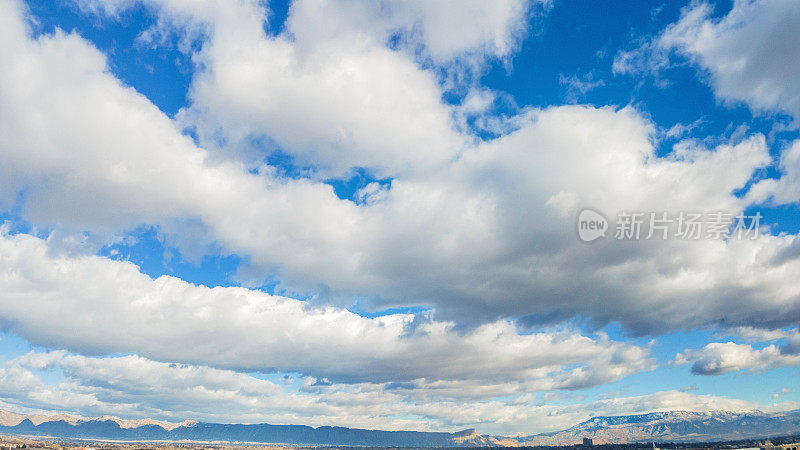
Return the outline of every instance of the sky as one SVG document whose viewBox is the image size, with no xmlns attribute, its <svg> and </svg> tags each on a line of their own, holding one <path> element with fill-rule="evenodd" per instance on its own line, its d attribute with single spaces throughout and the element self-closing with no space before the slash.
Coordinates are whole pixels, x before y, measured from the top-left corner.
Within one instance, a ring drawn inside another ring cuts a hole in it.
<svg viewBox="0 0 800 450">
<path fill-rule="evenodd" d="M 0 1 L 0 408 L 16 412 L 202 421 L 452 431 L 475 427 L 481 434 L 526 435 L 565 428 L 594 416 L 668 411 L 755 410 L 778 412 L 800 408 L 800 2 L 787 0 L 580 2 L 576 0 L 418 1 L 100 0 Z"/>
</svg>

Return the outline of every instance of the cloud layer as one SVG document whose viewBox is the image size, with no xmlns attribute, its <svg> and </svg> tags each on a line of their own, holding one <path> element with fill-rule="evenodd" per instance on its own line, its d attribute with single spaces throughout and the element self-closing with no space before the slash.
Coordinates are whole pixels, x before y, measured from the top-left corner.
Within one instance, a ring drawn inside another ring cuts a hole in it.
<svg viewBox="0 0 800 450">
<path fill-rule="evenodd" d="M 151 279 L 129 263 L 93 256 L 72 257 L 54 254 L 43 240 L 22 234 L 0 236 L 0 266 L 4 275 L 0 280 L 0 315 L 6 328 L 38 345 L 92 355 L 135 352 L 158 361 L 202 364 L 239 370 L 271 372 L 297 372 L 338 382 L 414 382 L 419 389 L 436 382 L 465 382 L 463 395 L 510 394 L 537 390 L 582 388 L 612 381 L 631 373 L 651 368 L 653 363 L 646 348 L 564 332 L 521 334 L 508 322 L 494 322 L 460 334 L 451 324 L 402 313 L 371 319 L 334 307 L 312 307 L 303 302 L 247 289 L 197 286 L 169 276 Z M 448 384 L 438 383 L 443 393 Z M 469 383 L 482 387 L 470 390 Z"/>
<path fill-rule="evenodd" d="M 31 353 L 4 363 L 0 370 L 0 394 L 12 405 L 34 406 L 88 416 L 110 413 L 124 417 L 154 417 L 176 421 L 188 416 L 207 421 L 353 426 L 383 429 L 457 430 L 475 426 L 489 433 L 507 433 L 511 430 L 550 430 L 585 420 L 592 416 L 643 413 L 662 410 L 698 411 L 756 409 L 767 411 L 789 410 L 798 407 L 796 403 L 784 402 L 771 406 L 722 397 L 671 391 L 561 406 L 544 403 L 532 396 L 519 398 L 512 402 L 486 401 L 460 402 L 413 398 L 413 392 L 394 389 L 389 385 L 322 386 L 313 384 L 313 380 L 304 380 L 300 391 L 290 392 L 285 382 L 263 380 L 239 373 L 205 367 L 158 363 L 136 356 L 97 359 L 66 354 L 62 352 Z M 42 369 L 57 370 L 64 374 L 64 380 L 55 384 L 44 382 L 38 375 Z"/>
<path fill-rule="evenodd" d="M 709 149 L 692 142 L 681 143 L 668 158 L 654 157 L 653 125 L 631 108 L 568 106 L 531 111 L 516 119 L 517 131 L 491 142 L 471 146 L 433 177 L 410 175 L 392 180 L 390 187 L 367 186 L 363 205 L 338 198 L 329 185 L 306 178 L 283 178 L 269 165 L 251 169 L 198 147 L 143 97 L 108 74 L 103 56 L 81 37 L 61 33 L 32 40 L 11 1 L 12 13 L 2 17 L 3 89 L 0 95 L 9 108 L 1 120 L 6 202 L 17 201 L 23 189 L 20 211 L 33 224 L 109 240 L 141 224 L 154 225 L 183 245 L 184 250 L 213 243 L 248 260 L 256 274 L 277 274 L 285 287 L 310 294 L 323 287 L 332 301 L 350 302 L 353 296 L 369 299 L 375 306 L 430 305 L 441 319 L 472 325 L 513 317 L 526 323 L 557 322 L 578 315 L 591 317 L 598 325 L 617 320 L 636 333 L 655 333 L 718 323 L 774 328 L 798 322 L 800 303 L 786 284 L 800 268 L 797 256 L 770 263 L 794 244 L 795 236 L 766 236 L 756 241 L 695 241 L 607 242 L 585 247 L 574 236 L 574 217 L 581 206 L 589 205 L 612 217 L 617 211 L 743 210 L 748 204 L 731 192 L 746 185 L 753 173 L 770 159 L 762 136 Z"/>
<path fill-rule="evenodd" d="M 478 85 L 489 64 L 509 64 L 527 34 L 531 17 L 550 8 L 550 2 L 460 2 L 456 11 L 431 2 L 294 1 L 283 28 L 274 23 L 263 1 L 83 0 L 75 2 L 96 21 L 124 20 L 124 12 L 142 3 L 154 22 L 137 40 L 158 50 L 174 46 L 193 61 L 186 106 L 172 118 L 113 74 L 107 56 L 75 31 L 36 35 L 28 27 L 33 19 L 19 0 L 0 0 L 0 211 L 10 211 L 13 223 L 0 228 L 0 327 L 37 346 L 58 351 L 29 353 L 0 366 L 0 399 L 21 408 L 171 419 L 323 424 L 386 428 L 480 428 L 488 432 L 556 428 L 596 415 L 675 409 L 698 410 L 763 408 L 759 403 L 673 390 L 558 406 L 548 400 L 658 367 L 649 347 L 593 331 L 609 324 L 621 324 L 621 336 L 654 336 L 682 330 L 728 331 L 748 344 L 704 341 L 668 360 L 702 376 L 800 365 L 798 334 L 787 329 L 800 323 L 800 236 L 763 226 L 757 239 L 676 239 L 616 240 L 612 235 L 588 245 L 576 237 L 576 216 L 589 207 L 614 222 L 618 213 L 742 212 L 800 199 L 800 141 L 774 151 L 767 135 L 739 132 L 734 138 L 684 139 L 666 149 L 658 126 L 641 107 L 577 105 L 513 108 L 509 115 L 489 115 L 493 103 L 507 95 Z M 727 103 L 745 102 L 755 113 L 798 115 L 796 2 L 738 1 L 719 19 L 708 4 L 690 4 L 677 21 L 637 50 L 616 55 L 614 72 L 659 74 L 678 54 L 705 72 L 716 97 Z M 133 230 L 150 229 L 185 256 L 233 255 L 242 260 L 237 280 L 249 285 L 277 279 L 276 295 L 245 287 L 202 286 L 167 275 L 153 279 L 132 263 L 97 255 L 104 246 L 128 241 Z M 562 75 L 571 102 L 606 80 Z M 468 116 L 481 117 L 499 137 L 481 140 L 466 124 Z M 377 310 L 407 306 L 427 312 L 364 317 L 350 310 Z M 350 197 L 336 192 L 331 184 L 347 182 L 355 172 L 365 180 Z M 665 132 L 671 142 L 693 132 L 697 122 Z M 48 382 L 47 370 L 61 372 L 59 381 Z M 763 178 L 775 163 L 777 175 Z"/>
<path fill-rule="evenodd" d="M 700 349 L 688 349 L 674 358 L 673 364 L 692 364 L 691 369 L 693 374 L 702 375 L 719 375 L 730 372 L 742 370 L 747 370 L 759 372 L 783 367 L 800 365 L 800 337 L 796 331 L 781 347 L 773 344 L 758 349 L 749 344 L 738 344 L 733 342 L 721 343 L 711 343 Z"/>
</svg>

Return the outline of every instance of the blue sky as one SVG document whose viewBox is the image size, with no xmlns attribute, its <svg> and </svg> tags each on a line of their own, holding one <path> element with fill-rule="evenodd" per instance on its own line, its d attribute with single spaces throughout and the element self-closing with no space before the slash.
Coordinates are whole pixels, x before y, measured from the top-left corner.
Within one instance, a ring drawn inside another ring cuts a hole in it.
<svg viewBox="0 0 800 450">
<path fill-rule="evenodd" d="M 797 5 L 790 1 L 682 2 L 473 2 L 455 12 L 451 3 L 234 2 L 226 7 L 212 0 L 189 7 L 175 0 L 62 0 L 46 3 L 2 0 L 0 92 L 0 158 L 4 159 L 0 192 L 2 291 L 0 295 L 0 408 L 18 411 L 220 421 L 325 424 L 376 428 L 456 430 L 471 427 L 492 434 L 532 433 L 563 428 L 592 416 L 671 410 L 757 409 L 779 411 L 800 408 L 800 301 L 794 281 L 800 273 L 800 157 Z M 619 212 L 725 211 L 764 216 L 757 240 L 656 240 L 579 242 L 575 230 L 577 213 L 588 206 L 613 222 Z"/>
</svg>

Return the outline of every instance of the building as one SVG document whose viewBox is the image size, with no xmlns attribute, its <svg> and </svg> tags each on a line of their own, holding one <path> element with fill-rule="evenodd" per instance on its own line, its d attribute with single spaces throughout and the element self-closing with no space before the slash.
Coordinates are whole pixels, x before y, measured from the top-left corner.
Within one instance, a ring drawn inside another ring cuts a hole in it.
<svg viewBox="0 0 800 450">
<path fill-rule="evenodd" d="M 766 441 L 763 445 L 760 446 L 760 449 L 765 450 L 800 450 L 800 442 L 780 445 L 773 445 L 770 441 Z"/>
</svg>

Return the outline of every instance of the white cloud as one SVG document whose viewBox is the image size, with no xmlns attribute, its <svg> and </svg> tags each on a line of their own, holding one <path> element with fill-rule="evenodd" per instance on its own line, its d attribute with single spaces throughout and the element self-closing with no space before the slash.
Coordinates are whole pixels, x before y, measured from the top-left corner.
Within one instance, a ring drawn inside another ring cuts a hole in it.
<svg viewBox="0 0 800 450">
<path fill-rule="evenodd" d="M 748 194 L 748 197 L 754 202 L 764 202 L 776 204 L 784 204 L 797 202 L 800 198 L 800 140 L 792 143 L 790 147 L 783 151 L 780 158 L 779 167 L 781 174 L 780 178 L 775 179 L 771 178 L 762 180 L 756 183 Z"/>
<path fill-rule="evenodd" d="M 78 36 L 59 33 L 34 39 L 28 35 L 17 3 L 6 0 L 0 30 L 0 100 L 6 107 L 0 113 L 2 192 L 7 204 L 20 198 L 20 215 L 38 227 L 55 229 L 51 237 L 86 233 L 88 240 L 113 239 L 142 224 L 152 225 L 169 237 L 182 236 L 181 251 L 212 243 L 249 261 L 256 275 L 276 275 L 285 287 L 307 293 L 327 292 L 312 301 L 352 303 L 354 298 L 370 298 L 372 307 L 419 305 L 433 306 L 436 320 L 455 320 L 460 325 L 491 324 L 511 316 L 524 325 L 558 322 L 578 315 L 592 318 L 598 326 L 615 320 L 634 333 L 646 334 L 717 324 L 774 328 L 797 324 L 800 308 L 792 281 L 800 271 L 800 254 L 791 254 L 796 237 L 766 235 L 755 241 L 692 241 L 604 242 L 586 247 L 575 238 L 574 219 L 579 207 L 590 206 L 612 217 L 619 211 L 743 210 L 749 202 L 730 193 L 746 185 L 755 170 L 770 162 L 764 138 L 757 135 L 710 149 L 685 140 L 666 159 L 654 156 L 655 126 L 632 108 L 567 106 L 528 111 L 513 119 L 516 130 L 492 142 L 464 147 L 460 155 L 433 173 L 409 173 L 395 179 L 363 205 L 338 199 L 330 186 L 308 179 L 283 180 L 273 167 L 262 166 L 255 172 L 198 147 L 152 104 L 109 74 L 102 54 Z M 257 53 L 266 45 L 291 53 L 304 51 L 288 40 L 266 40 L 260 28 L 249 39 L 236 34 L 238 52 L 220 54 L 257 68 L 264 62 Z M 195 13 L 221 16 L 214 25 L 251 30 L 261 21 L 257 7 L 220 12 L 210 6 Z M 441 109 L 437 85 L 431 80 L 425 108 Z M 387 58 L 404 58 L 367 38 L 368 48 Z M 409 60 L 402 63 L 418 77 L 428 77 Z M 438 140 L 424 139 L 425 148 L 441 148 Z M 446 124 L 444 134 L 464 138 Z M 404 143 L 402 149 L 420 150 L 420 146 Z M 260 95 L 260 87 L 245 97 Z M 233 89 L 242 83 L 224 83 Z"/>
<path fill-rule="evenodd" d="M 0 233 L 0 325 L 35 344 L 73 352 L 30 353 L 0 368 L 0 397 L 23 409 L 134 416 L 346 425 L 379 428 L 444 428 L 478 426 L 489 432 L 558 428 L 590 417 L 671 409 L 700 410 L 762 408 L 741 400 L 672 391 L 568 406 L 538 404 L 532 391 L 584 389 L 654 368 L 647 348 L 548 326 L 579 316 L 598 326 L 616 321 L 635 335 L 721 325 L 750 340 L 786 340 L 766 347 L 716 343 L 680 354 L 674 361 L 706 375 L 745 369 L 757 371 L 798 364 L 800 337 L 774 331 L 800 322 L 796 280 L 800 272 L 800 237 L 766 232 L 757 240 L 620 242 L 610 238 L 585 246 L 575 237 L 575 213 L 587 205 L 611 217 L 619 211 L 741 211 L 760 201 L 790 202 L 800 196 L 800 143 L 783 153 L 781 180 L 756 183 L 744 198 L 734 195 L 771 161 L 763 135 L 741 136 L 710 149 L 691 140 L 678 142 L 668 157 L 656 157 L 657 127 L 632 107 L 559 106 L 525 111 L 484 125 L 503 137 L 481 143 L 465 132 L 464 119 L 485 112 L 502 95 L 467 83 L 468 94 L 462 105 L 446 105 L 441 96 L 461 70 L 480 69 L 487 59 L 509 57 L 520 43 L 533 7 L 517 1 L 460 3 L 453 15 L 431 2 L 294 2 L 283 34 L 272 38 L 262 30 L 268 14 L 261 1 L 148 0 L 159 22 L 139 38 L 161 46 L 175 33 L 186 53 L 201 41 L 187 106 L 175 122 L 111 74 L 104 55 L 79 35 L 61 32 L 34 38 L 27 29 L 24 8 L 16 0 L 0 0 L 0 207 L 15 210 L 34 227 L 31 234 Z M 746 102 L 754 109 L 799 113 L 791 63 L 765 72 L 793 50 L 791 38 L 763 56 L 762 28 L 792 36 L 794 18 L 781 13 L 796 6 L 777 1 L 768 5 L 738 1 L 725 19 L 710 19 L 707 5 L 694 6 L 645 49 L 660 68 L 677 49 L 708 70 L 719 98 Z M 114 241 L 140 225 L 151 226 L 184 253 L 203 254 L 210 246 L 246 260 L 252 277 L 275 276 L 287 291 L 312 295 L 307 303 L 240 287 L 208 288 L 167 276 L 151 279 L 132 264 L 90 255 L 97 245 Z M 356 192 L 357 203 L 340 199 L 320 178 L 345 174 L 354 167 L 367 167 L 373 175 L 394 177 L 389 184 L 370 184 Z M 280 148 L 311 169 L 292 180 L 260 162 L 264 149 L 250 144 L 255 139 Z M 363 307 L 431 306 L 430 315 L 395 314 L 371 319 L 347 311 L 357 298 Z M 307 377 L 297 391 L 240 372 L 299 372 Z M 130 0 L 82 1 L 87 12 L 118 17 Z M 614 72 L 641 70 L 636 54 L 619 54 Z M 579 94 L 598 85 L 592 78 L 564 79 Z M 58 367 L 65 381 L 48 385 L 36 373 Z M 672 127 L 666 134 L 677 139 L 693 125 Z M 199 144 L 180 132 L 183 126 L 196 127 Z M 91 358 L 116 353 L 136 353 L 127 357 Z"/>
<path fill-rule="evenodd" d="M 689 124 L 677 123 L 668 129 L 663 132 L 666 138 L 678 139 L 690 133 L 695 129 L 702 123 L 703 119 L 701 118 Z"/>
<path fill-rule="evenodd" d="M 274 140 L 282 150 L 297 157 L 299 165 L 311 165 L 324 176 L 344 175 L 353 167 L 368 167 L 381 177 L 434 169 L 443 165 L 458 154 L 465 144 L 463 138 L 453 131 L 449 108 L 443 104 L 434 74 L 419 69 L 413 61 L 368 37 L 354 32 L 335 39 L 317 39 L 305 36 L 301 29 L 294 32 L 295 42 L 283 37 L 252 36 L 252 40 L 242 40 L 241 25 L 214 22 L 215 34 L 198 57 L 207 69 L 195 74 L 191 92 L 192 105 L 182 113 L 182 121 L 197 129 L 204 145 L 213 147 L 219 135 L 240 148 L 252 139 L 264 137 Z M 316 13 L 335 18 L 334 3 L 322 8 L 308 7 Z M 327 28 L 308 24 L 315 31 Z M 319 16 L 308 19 L 317 25 Z M 294 5 L 293 14 L 302 6 Z M 262 32 L 260 26 L 251 33 Z"/>
<path fill-rule="evenodd" d="M 209 288 L 193 285 L 172 277 L 149 278 L 131 264 L 95 256 L 71 257 L 57 254 L 40 239 L 28 235 L 0 236 L 0 268 L 0 315 L 6 328 L 35 344 L 92 355 L 134 352 L 158 361 L 194 363 L 239 370 L 296 372 L 341 382 L 414 382 L 416 387 L 445 395 L 449 390 L 462 389 L 462 396 L 477 396 L 510 394 L 534 390 L 583 388 L 613 381 L 633 372 L 651 369 L 654 364 L 647 349 L 599 338 L 593 339 L 565 331 L 520 335 L 514 326 L 506 322 L 494 322 L 460 334 L 452 324 L 401 313 L 372 319 L 332 307 L 313 307 L 304 302 L 241 288 Z M 42 367 L 51 362 L 43 357 L 25 362 L 32 367 Z"/>
<path fill-rule="evenodd" d="M 795 366 L 800 365 L 800 354 L 788 352 L 773 344 L 757 350 L 748 344 L 739 344 L 732 342 L 725 343 L 711 343 L 700 349 L 688 349 L 674 358 L 673 364 L 692 364 L 692 373 L 699 375 L 718 375 L 734 371 L 744 370 L 763 371 L 788 366 Z"/>
<path fill-rule="evenodd" d="M 527 33 L 529 15 L 538 7 L 548 8 L 550 1 L 504 0 L 489 2 L 479 0 L 459 1 L 450 0 L 431 2 L 417 0 L 407 1 L 383 1 L 364 4 L 346 0 L 330 2 L 300 1 L 293 4 L 290 19 L 290 31 L 296 36 L 315 41 L 338 39 L 342 33 L 357 30 L 379 41 L 385 41 L 393 36 L 399 38 L 399 45 L 411 47 L 406 51 L 422 51 L 424 56 L 441 65 L 463 57 L 486 58 L 504 58 L 517 49 L 520 41 Z M 319 27 L 319 23 L 328 23 L 334 26 Z"/>
<path fill-rule="evenodd" d="M 658 77 L 661 70 L 673 64 L 671 53 L 677 53 L 686 57 L 706 74 L 716 97 L 728 103 L 746 103 L 755 113 L 780 112 L 800 117 L 800 64 L 794 56 L 800 51 L 800 6 L 794 0 L 735 0 L 731 10 L 720 18 L 711 17 L 715 7 L 705 2 L 695 2 L 683 9 L 680 19 L 654 38 L 642 41 L 636 50 L 619 52 L 615 58 L 613 69 L 615 73 L 646 73 Z"/>
<path fill-rule="evenodd" d="M 605 85 L 605 81 L 601 79 L 595 81 L 593 73 L 587 73 L 580 77 L 574 75 L 567 77 L 561 74 L 559 78 L 559 84 L 567 86 L 566 101 L 569 103 L 576 103 L 588 92 L 594 89 Z"/>
<path fill-rule="evenodd" d="M 682 11 L 681 19 L 650 40 L 644 40 L 636 50 L 619 52 L 614 61 L 614 73 L 644 73 L 659 77 L 659 72 L 674 63 L 671 59 L 672 52 L 683 55 L 700 68 L 717 98 L 730 104 L 745 103 L 755 114 L 776 113 L 790 114 L 796 122 L 800 117 L 800 61 L 794 56 L 800 53 L 800 5 L 794 0 L 735 0 L 730 11 L 720 18 L 711 17 L 715 7 L 708 3 L 693 3 Z M 758 181 L 747 196 L 751 202 L 783 204 L 796 202 L 800 196 L 800 142 L 795 142 L 781 153 L 779 164 L 781 178 Z"/>
<path fill-rule="evenodd" d="M 345 176 L 352 167 L 367 167 L 382 177 L 441 168 L 459 153 L 469 140 L 452 129 L 451 108 L 443 104 L 436 71 L 424 70 L 416 61 L 420 46 L 425 57 L 449 66 L 452 60 L 470 60 L 469 64 L 480 64 L 485 57 L 506 57 L 525 33 L 530 5 L 520 0 L 457 2 L 406 2 L 298 1 L 291 4 L 285 32 L 277 37 L 266 36 L 262 26 L 267 14 L 262 5 L 252 1 L 188 3 L 170 0 L 144 1 L 159 12 L 159 26 L 143 35 L 152 37 L 177 32 L 191 39 L 207 35 L 199 52 L 192 57 L 197 66 L 190 92 L 191 105 L 179 114 L 183 124 L 196 130 L 203 146 L 225 152 L 243 153 L 259 161 L 276 147 L 296 157 L 299 165 L 311 165 L 320 177 Z M 86 9 L 114 15 L 136 2 L 81 0 Z M 384 44 L 397 35 L 401 49 L 392 51 Z"/>
<path fill-rule="evenodd" d="M 312 392 L 244 374 L 200 366 L 182 365 L 155 362 L 138 356 L 107 358 L 89 358 L 60 353 L 34 353 L 6 362 L 0 369 L 0 394 L 10 406 L 21 409 L 54 410 L 88 417 L 108 413 L 123 417 L 137 418 L 152 417 L 174 421 L 189 419 L 226 422 L 337 425 L 384 429 L 415 429 L 456 430 L 475 426 L 482 433 L 505 434 L 522 430 L 529 433 L 563 428 L 595 416 L 630 414 L 669 410 L 697 411 L 759 409 L 766 411 L 796 409 L 797 403 L 785 402 L 771 406 L 723 397 L 667 391 L 642 396 L 560 405 L 541 403 L 530 397 L 507 401 L 449 401 L 408 396 L 414 392 L 394 389 L 385 384 L 331 385 L 318 387 Z M 63 380 L 46 383 L 30 367 L 30 360 L 39 358 L 48 359 L 48 369 L 60 370 Z"/>
<path fill-rule="evenodd" d="M 666 29 L 659 39 L 658 45 L 667 49 L 674 49 L 690 58 L 698 65 L 709 72 L 711 84 L 717 97 L 726 101 L 744 102 L 756 112 L 777 111 L 788 113 L 800 119 L 800 61 L 795 57 L 800 51 L 800 4 L 792 0 L 734 0 L 732 9 L 723 17 L 717 20 L 711 17 L 713 7 L 706 3 L 694 4 L 684 11 L 680 20 Z"/>
<path fill-rule="evenodd" d="M 595 404 L 598 411 L 625 411 L 611 414 L 639 414 L 645 412 L 668 411 L 690 411 L 694 412 L 758 410 L 768 412 L 789 411 L 797 408 L 798 402 L 786 402 L 774 405 L 764 405 L 739 399 L 710 395 L 702 395 L 676 391 L 662 391 L 653 394 L 633 397 L 624 397 L 598 401 Z M 611 415 L 603 413 L 597 414 L 593 412 L 592 415 Z"/>
<path fill-rule="evenodd" d="M 777 329 L 773 330 L 763 329 L 759 329 L 747 326 L 742 326 L 720 331 L 715 334 L 719 337 L 734 336 L 749 342 L 762 342 L 773 341 L 786 338 L 791 338 L 797 336 L 799 334 L 797 329 Z"/>
</svg>

